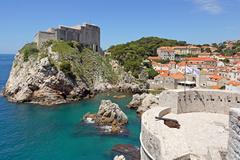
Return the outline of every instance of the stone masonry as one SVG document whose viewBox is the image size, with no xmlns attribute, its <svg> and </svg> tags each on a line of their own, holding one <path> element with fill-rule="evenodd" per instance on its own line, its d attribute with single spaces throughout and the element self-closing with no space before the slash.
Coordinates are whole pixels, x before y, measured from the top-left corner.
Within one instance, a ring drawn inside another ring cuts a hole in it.
<svg viewBox="0 0 240 160">
<path fill-rule="evenodd" d="M 240 158 L 240 109 L 238 108 L 232 108 L 230 109 L 229 126 L 230 130 L 229 132 L 228 149 L 228 160 L 239 160 Z"/>
<path fill-rule="evenodd" d="M 173 159 L 178 160 L 193 159 L 206 160 L 240 160 L 240 94 L 237 92 L 233 92 L 221 90 L 199 89 L 193 89 L 189 90 L 167 90 L 156 96 L 158 97 L 160 104 L 157 106 L 143 113 L 142 117 L 140 138 L 141 146 L 141 160 L 169 160 Z M 180 124 L 180 128 L 172 128 L 166 125 L 164 120 L 160 121 L 156 120 L 156 116 L 171 120 L 175 120 Z"/>
<path fill-rule="evenodd" d="M 61 25 L 57 28 L 51 28 L 46 31 L 40 31 L 36 34 L 34 38 L 34 42 L 36 42 L 38 46 L 40 46 L 45 42 L 51 40 L 57 40 L 72 41 L 76 41 L 93 49 L 94 51 L 99 52 L 100 52 L 100 28 L 97 26 L 90 24 L 86 24 L 82 25 L 79 25 L 70 27 L 68 26 L 63 26 Z"/>
</svg>

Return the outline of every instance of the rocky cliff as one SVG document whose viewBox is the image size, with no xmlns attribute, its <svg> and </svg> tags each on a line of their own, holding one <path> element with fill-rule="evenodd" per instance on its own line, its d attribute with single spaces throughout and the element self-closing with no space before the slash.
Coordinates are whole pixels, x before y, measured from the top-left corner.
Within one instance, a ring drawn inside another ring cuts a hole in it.
<svg viewBox="0 0 240 160">
<path fill-rule="evenodd" d="M 37 48 L 36 44 L 32 43 L 24 46 L 15 57 L 8 81 L 2 94 L 7 97 L 9 101 L 16 102 L 22 102 L 37 103 L 43 105 L 51 105 L 70 102 L 74 101 L 78 101 L 83 98 L 89 97 L 100 91 L 104 91 L 108 89 L 118 89 L 123 91 L 140 92 L 144 87 L 139 83 L 132 76 L 125 72 L 123 70 L 117 63 L 98 54 L 93 52 L 89 49 L 83 47 L 83 46 L 76 42 L 51 41 L 44 44 L 41 48 Z"/>
</svg>

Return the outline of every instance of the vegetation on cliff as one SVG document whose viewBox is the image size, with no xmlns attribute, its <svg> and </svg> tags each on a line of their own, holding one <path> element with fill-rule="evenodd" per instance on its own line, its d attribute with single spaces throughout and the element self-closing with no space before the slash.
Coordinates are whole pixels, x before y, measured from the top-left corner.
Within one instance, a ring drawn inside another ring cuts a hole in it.
<svg viewBox="0 0 240 160">
<path fill-rule="evenodd" d="M 84 48 L 81 44 L 77 42 L 55 41 L 50 41 L 46 43 L 38 50 L 35 43 L 26 44 L 20 51 L 20 53 L 23 53 L 25 62 L 29 60 L 30 57 L 34 57 L 35 61 L 38 56 L 38 59 L 48 57 L 53 65 L 70 77 L 80 79 L 87 83 L 89 87 L 92 87 L 95 80 L 100 77 L 107 80 L 110 83 L 117 83 L 118 76 L 113 70 L 111 66 L 108 58 L 105 58 L 88 48 Z M 52 57 L 48 50 L 51 45 L 51 51 L 59 54 L 57 58 Z"/>
<path fill-rule="evenodd" d="M 107 50 L 111 53 L 111 57 L 116 60 L 118 60 L 120 64 L 124 66 L 125 71 L 131 71 L 134 76 L 137 77 L 141 73 L 143 66 L 143 60 L 147 58 L 149 56 L 155 56 L 157 55 L 156 51 L 158 47 L 165 46 L 167 46 L 186 45 L 186 41 L 179 41 L 154 37 L 145 37 L 147 38 L 142 38 L 138 40 L 126 43 L 127 44 L 121 44 L 112 46 Z"/>
<path fill-rule="evenodd" d="M 35 43 L 31 43 L 24 45 L 24 46 L 20 51 L 22 54 L 23 52 L 23 57 L 25 62 L 29 60 L 29 56 L 36 56 L 38 54 L 39 50 L 37 48 L 37 44 Z"/>
<path fill-rule="evenodd" d="M 7 97 L 9 101 L 16 102 L 25 102 L 36 103 L 44 105 L 50 105 L 82 100 L 82 98 L 91 96 L 97 92 L 112 89 L 118 89 L 122 91 L 135 92 L 133 93 L 140 92 L 145 86 L 130 75 L 125 72 L 120 65 L 111 59 L 100 55 L 99 53 L 94 52 L 89 48 L 83 46 L 77 42 L 55 41 L 48 41 L 39 48 L 35 43 L 26 44 L 15 57 L 10 75 L 2 95 Z"/>
</svg>

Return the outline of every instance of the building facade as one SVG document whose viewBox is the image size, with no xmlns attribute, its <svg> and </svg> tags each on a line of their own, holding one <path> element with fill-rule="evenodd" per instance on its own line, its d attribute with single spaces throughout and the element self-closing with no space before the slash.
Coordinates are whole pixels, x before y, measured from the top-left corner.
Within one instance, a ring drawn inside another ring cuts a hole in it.
<svg viewBox="0 0 240 160">
<path fill-rule="evenodd" d="M 174 47 L 174 50 L 176 54 L 182 55 L 189 54 L 196 55 L 201 54 L 201 48 L 196 46 L 178 46 Z"/>
<path fill-rule="evenodd" d="M 86 24 L 82 25 L 79 25 L 70 27 L 61 25 L 57 28 L 51 28 L 46 31 L 40 31 L 36 34 L 34 38 L 34 42 L 36 42 L 38 46 L 40 46 L 45 42 L 51 40 L 57 40 L 72 41 L 76 41 L 93 49 L 94 51 L 99 52 L 100 50 L 100 28 L 97 26 L 90 24 Z"/>
<path fill-rule="evenodd" d="M 164 60 L 170 59 L 168 60 L 175 60 L 175 52 L 173 48 L 171 47 L 161 47 L 157 49 L 157 53 L 160 58 Z"/>
<path fill-rule="evenodd" d="M 185 55 L 189 54 L 193 55 L 197 55 L 201 54 L 201 48 L 199 47 L 194 46 L 190 45 L 188 46 L 182 46 L 168 47 L 170 46 L 166 47 L 160 47 L 157 49 L 157 53 L 160 58 L 164 60 L 168 60 L 166 59 L 173 60 L 181 60 L 181 55 Z"/>
</svg>

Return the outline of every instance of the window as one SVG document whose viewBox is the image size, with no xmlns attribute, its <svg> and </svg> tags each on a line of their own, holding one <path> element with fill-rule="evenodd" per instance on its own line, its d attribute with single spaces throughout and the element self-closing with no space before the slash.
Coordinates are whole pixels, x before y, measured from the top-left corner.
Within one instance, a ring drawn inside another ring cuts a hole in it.
<svg viewBox="0 0 240 160">
<path fill-rule="evenodd" d="M 96 49 L 95 47 L 96 52 L 98 52 L 98 45 L 96 45 Z"/>
</svg>

